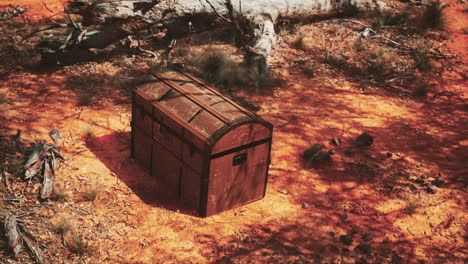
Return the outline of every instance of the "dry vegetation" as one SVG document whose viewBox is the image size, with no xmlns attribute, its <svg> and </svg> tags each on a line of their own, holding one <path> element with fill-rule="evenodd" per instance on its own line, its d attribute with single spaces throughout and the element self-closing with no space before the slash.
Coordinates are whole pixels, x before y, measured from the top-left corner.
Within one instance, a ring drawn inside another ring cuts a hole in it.
<svg viewBox="0 0 468 264">
<path fill-rule="evenodd" d="M 350 10 L 353 16 L 295 24 L 284 23 L 279 29 L 283 40 L 269 60 L 270 71 L 267 76 L 243 64 L 241 53 L 233 47 L 232 32 L 210 32 L 181 39 L 165 61 L 177 63 L 228 93 L 275 125 L 274 140 L 267 195 L 262 201 L 206 219 L 200 219 L 174 210 L 162 201 L 163 189 L 129 158 L 130 90 L 152 70 L 164 69 L 164 65 L 144 52 L 118 44 L 95 61 L 48 69 L 39 65 L 41 57 L 34 47 L 48 32 L 39 34 L 18 45 L 14 44 L 44 22 L 34 20 L 31 12 L 0 24 L 0 135 L 12 134 L 19 127 L 33 140 L 44 138 L 52 127 L 59 127 L 65 135 L 60 148 L 70 162 L 58 168 L 54 193 L 49 201 L 38 202 L 39 181 L 29 184 L 17 177 L 24 160 L 26 148 L 0 138 L 0 167 L 10 173 L 11 191 L 1 187 L 1 209 L 15 212 L 36 211 L 22 220 L 35 236 L 50 263 L 463 263 L 467 256 L 466 241 L 467 142 L 466 137 L 466 53 L 460 46 L 466 37 L 466 26 L 461 26 L 455 15 L 466 17 L 466 5 L 450 1 L 450 7 L 441 9 L 441 2 L 429 2 L 426 7 L 395 2 L 396 11 L 364 15 Z M 301 166 L 300 155 L 316 142 L 336 151 L 329 162 L 307 169 Z M 147 32 L 142 37 L 142 47 L 160 55 L 165 52 L 162 40 Z M 15 261 L 6 249 L 0 256 L 0 263 L 31 263 L 28 253 L 22 252 Z M 361 148 L 355 146 L 353 139 L 364 131 L 376 137 L 373 145 Z M 49 0 L 45 6 L 60 10 L 56 1 Z M 341 138 L 342 144 L 335 146 L 330 143 L 331 138 Z"/>
</svg>

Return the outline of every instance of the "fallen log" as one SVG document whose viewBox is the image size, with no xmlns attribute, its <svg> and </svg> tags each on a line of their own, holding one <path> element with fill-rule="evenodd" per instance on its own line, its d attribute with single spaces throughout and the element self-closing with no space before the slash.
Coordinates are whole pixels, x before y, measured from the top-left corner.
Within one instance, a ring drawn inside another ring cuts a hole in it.
<svg viewBox="0 0 468 264">
<path fill-rule="evenodd" d="M 265 63 L 268 56 L 277 44 L 278 38 L 275 30 L 275 26 L 278 20 L 299 20 L 319 16 L 343 13 L 350 9 L 366 11 L 386 8 L 385 4 L 377 0 L 226 0 L 162 0 L 140 1 L 91 2 L 84 0 L 77 0 L 69 4 L 65 11 L 68 14 L 78 15 L 82 17 L 82 24 L 76 23 L 69 17 L 74 27 L 69 35 L 47 40 L 45 44 L 46 50 L 43 57 L 46 61 L 53 57 L 58 63 L 71 52 L 77 52 L 76 47 L 83 50 L 102 49 L 130 35 L 134 35 L 143 30 L 156 25 L 162 29 L 167 29 L 168 38 L 176 39 L 188 34 L 229 26 L 233 26 L 238 33 L 240 46 L 245 50 L 247 60 L 254 57 L 254 61 Z M 57 43 L 63 43 L 57 49 Z"/>
</svg>

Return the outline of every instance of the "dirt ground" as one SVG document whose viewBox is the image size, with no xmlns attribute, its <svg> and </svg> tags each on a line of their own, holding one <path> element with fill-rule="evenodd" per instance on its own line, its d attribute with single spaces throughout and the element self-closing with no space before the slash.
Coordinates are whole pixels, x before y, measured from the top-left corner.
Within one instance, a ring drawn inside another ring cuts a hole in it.
<svg viewBox="0 0 468 264">
<path fill-rule="evenodd" d="M 70 164 L 59 167 L 56 184 L 67 196 L 66 201 L 43 204 L 30 200 L 14 205 L 16 210 L 32 207 L 39 208 L 35 215 L 23 218 L 41 245 L 50 263 L 344 263 L 465 263 L 468 256 L 467 239 L 467 163 L 468 159 L 466 74 L 467 4 L 451 1 L 447 10 L 446 40 L 441 40 L 445 52 L 459 55 L 459 63 L 441 69 L 437 75 L 420 74 L 421 79 L 430 80 L 431 90 L 422 98 L 375 88 L 363 89 L 344 72 L 317 63 L 312 77 L 297 69 L 297 61 L 315 55 L 307 51 L 294 49 L 283 43 L 276 50 L 269 61 L 270 68 L 281 80 L 281 85 L 268 89 L 242 89 L 234 93 L 261 107 L 257 113 L 275 126 L 266 196 L 263 200 L 204 219 L 177 211 L 160 196 L 163 188 L 130 158 L 130 89 L 134 79 L 143 78 L 150 67 L 149 59 L 139 55 L 121 55 L 51 70 L 38 69 L 30 65 L 37 60 L 26 48 L 5 46 L 0 51 L 0 134 L 14 134 L 18 127 L 24 131 L 23 136 L 35 140 L 46 138 L 53 127 L 61 130 L 65 138 L 60 149 Z M 25 24 L 36 26 L 48 19 L 60 18 L 65 0 L 7 0 L 0 3 L 0 11 L 15 6 L 30 6 L 25 14 L 14 19 L 14 25 L 0 24 L 1 40 L 4 44 L 21 38 L 15 34 L 5 34 L 6 30 L 16 29 L 22 37 L 30 30 Z M 316 142 L 336 151 L 331 161 L 311 169 L 304 169 L 299 159 L 304 151 Z M 71 231 L 63 237 L 65 241 L 81 236 L 88 244 L 88 250 L 81 256 L 68 249 L 54 227 L 64 219 L 71 223 Z M 301 27 L 306 45 L 313 45 L 325 40 L 323 24 L 308 24 Z M 364 131 L 375 137 L 374 144 L 366 148 L 354 147 L 354 139 Z M 17 181 L 14 186 L 28 193 L 36 194 L 40 184 Z M 0 255 L 0 263 L 18 263 L 6 252 Z M 100 191 L 97 199 L 90 201 L 85 197 L 91 188 Z M 428 189 L 438 178 L 444 180 L 435 191 Z M 332 138 L 340 138 L 343 143 L 339 146 L 330 145 Z M 28 263 L 27 253 L 22 253 L 19 262 Z M 216 44 L 229 50 L 234 50 L 225 44 Z"/>
</svg>

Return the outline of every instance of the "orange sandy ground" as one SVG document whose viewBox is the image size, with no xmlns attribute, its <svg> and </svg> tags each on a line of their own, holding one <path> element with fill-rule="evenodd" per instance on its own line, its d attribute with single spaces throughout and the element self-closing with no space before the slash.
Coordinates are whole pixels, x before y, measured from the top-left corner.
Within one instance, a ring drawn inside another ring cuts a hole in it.
<svg viewBox="0 0 468 264">
<path fill-rule="evenodd" d="M 62 217 L 71 219 L 94 248 L 91 256 L 78 260 L 72 256 L 63 256 L 64 263 L 189 263 L 230 262 L 224 256 L 223 248 L 231 253 L 232 263 L 274 263 L 274 254 L 289 255 L 285 250 L 295 248 L 310 260 L 320 256 L 342 264 L 357 258 L 353 250 L 361 241 L 358 237 L 349 248 L 351 252 L 336 255 L 335 250 L 345 247 L 337 238 L 355 226 L 373 235 L 372 250 L 382 255 L 397 254 L 405 259 L 400 263 L 417 263 L 421 260 L 431 263 L 463 263 L 467 256 L 466 240 L 466 195 L 463 185 L 466 169 L 468 139 L 466 135 L 466 93 L 462 98 L 442 97 L 427 101 L 397 98 L 358 90 L 351 83 L 307 77 L 283 71 L 284 86 L 265 94 L 245 95 L 252 101 L 261 105 L 260 115 L 275 125 L 267 196 L 261 201 L 211 217 L 203 219 L 164 209 L 156 194 L 159 187 L 129 156 L 129 126 L 131 115 L 129 104 L 116 105 L 104 100 L 96 106 L 77 107 L 78 96 L 72 88 L 80 85 L 75 81 L 70 84 L 68 67 L 52 73 L 33 73 L 19 70 L 11 71 L 0 85 L 0 89 L 20 91 L 22 102 L 14 102 L 15 109 L 4 113 L 8 119 L 7 128 L 23 128 L 26 138 L 43 139 L 51 128 L 58 128 L 64 133 L 65 141 L 62 150 L 67 157 L 79 150 L 87 150 L 70 158 L 70 165 L 60 168 L 56 182 L 71 194 L 67 202 L 41 208 L 42 214 L 50 216 L 52 224 Z M 411 169 L 411 173 L 430 174 L 441 173 L 450 180 L 436 195 L 418 191 L 417 198 L 421 205 L 413 215 L 403 213 L 408 201 L 404 197 L 384 195 L 366 180 L 370 170 L 351 166 L 349 161 L 359 161 L 372 167 L 377 176 L 390 174 L 393 166 L 402 165 Z M 332 148 L 328 143 L 332 137 L 341 137 L 344 143 L 338 147 L 333 162 L 317 169 L 307 170 L 300 167 L 299 156 L 307 147 L 316 142 Z M 60 2 L 52 0 L 20 1 L 2 1 L 1 6 L 29 4 L 32 9 L 25 15 L 35 21 L 49 17 L 62 8 Z M 451 48 L 466 59 L 466 35 L 460 31 L 466 24 L 466 13 L 450 8 L 453 15 Z M 343 151 L 351 147 L 353 138 L 364 131 L 375 136 L 375 144 L 350 158 L 343 155 Z M 457 75 L 448 72 L 437 89 L 465 93 L 467 83 Z M 106 191 L 93 203 L 83 201 L 81 194 L 89 184 L 101 183 Z M 110 79 L 115 73 L 110 64 L 105 62 L 88 68 L 92 72 L 105 73 Z M 279 48 L 270 62 L 281 68 L 290 50 Z M 52 237 L 59 241 L 59 236 L 49 231 L 37 235 L 40 241 Z M 92 130 L 96 137 L 86 144 L 83 135 Z M 99 87 L 101 93 L 115 93 L 108 87 Z M 394 154 L 391 158 L 384 158 L 388 151 Z M 309 208 L 303 210 L 302 203 L 310 204 Z"/>
</svg>

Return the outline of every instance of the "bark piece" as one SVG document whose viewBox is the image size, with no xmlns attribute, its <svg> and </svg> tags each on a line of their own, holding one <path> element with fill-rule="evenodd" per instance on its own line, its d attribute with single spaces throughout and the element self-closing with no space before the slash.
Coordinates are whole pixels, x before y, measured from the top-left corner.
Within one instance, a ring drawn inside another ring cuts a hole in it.
<svg viewBox="0 0 468 264">
<path fill-rule="evenodd" d="M 15 257 L 17 257 L 22 248 L 21 237 L 18 228 L 16 216 L 10 213 L 5 213 L 0 216 L 0 220 L 1 220 L 4 233 L 4 235 L 6 238 L 8 242 L 8 247 L 13 253 Z"/>
<path fill-rule="evenodd" d="M 51 168 L 51 164 L 50 163 L 51 161 L 47 160 L 44 165 L 43 178 L 43 184 L 40 197 L 42 198 L 40 199 L 45 199 L 49 198 L 52 193 L 53 189 L 53 185 L 55 177 L 54 172 Z"/>
<path fill-rule="evenodd" d="M 21 232 L 22 238 L 24 242 L 26 247 L 28 248 L 31 258 L 35 260 L 36 263 L 42 264 L 46 263 L 45 257 L 42 251 L 38 245 L 36 240 L 32 234 L 30 233 L 26 227 L 20 224 L 19 223 L 19 228 Z"/>
</svg>

